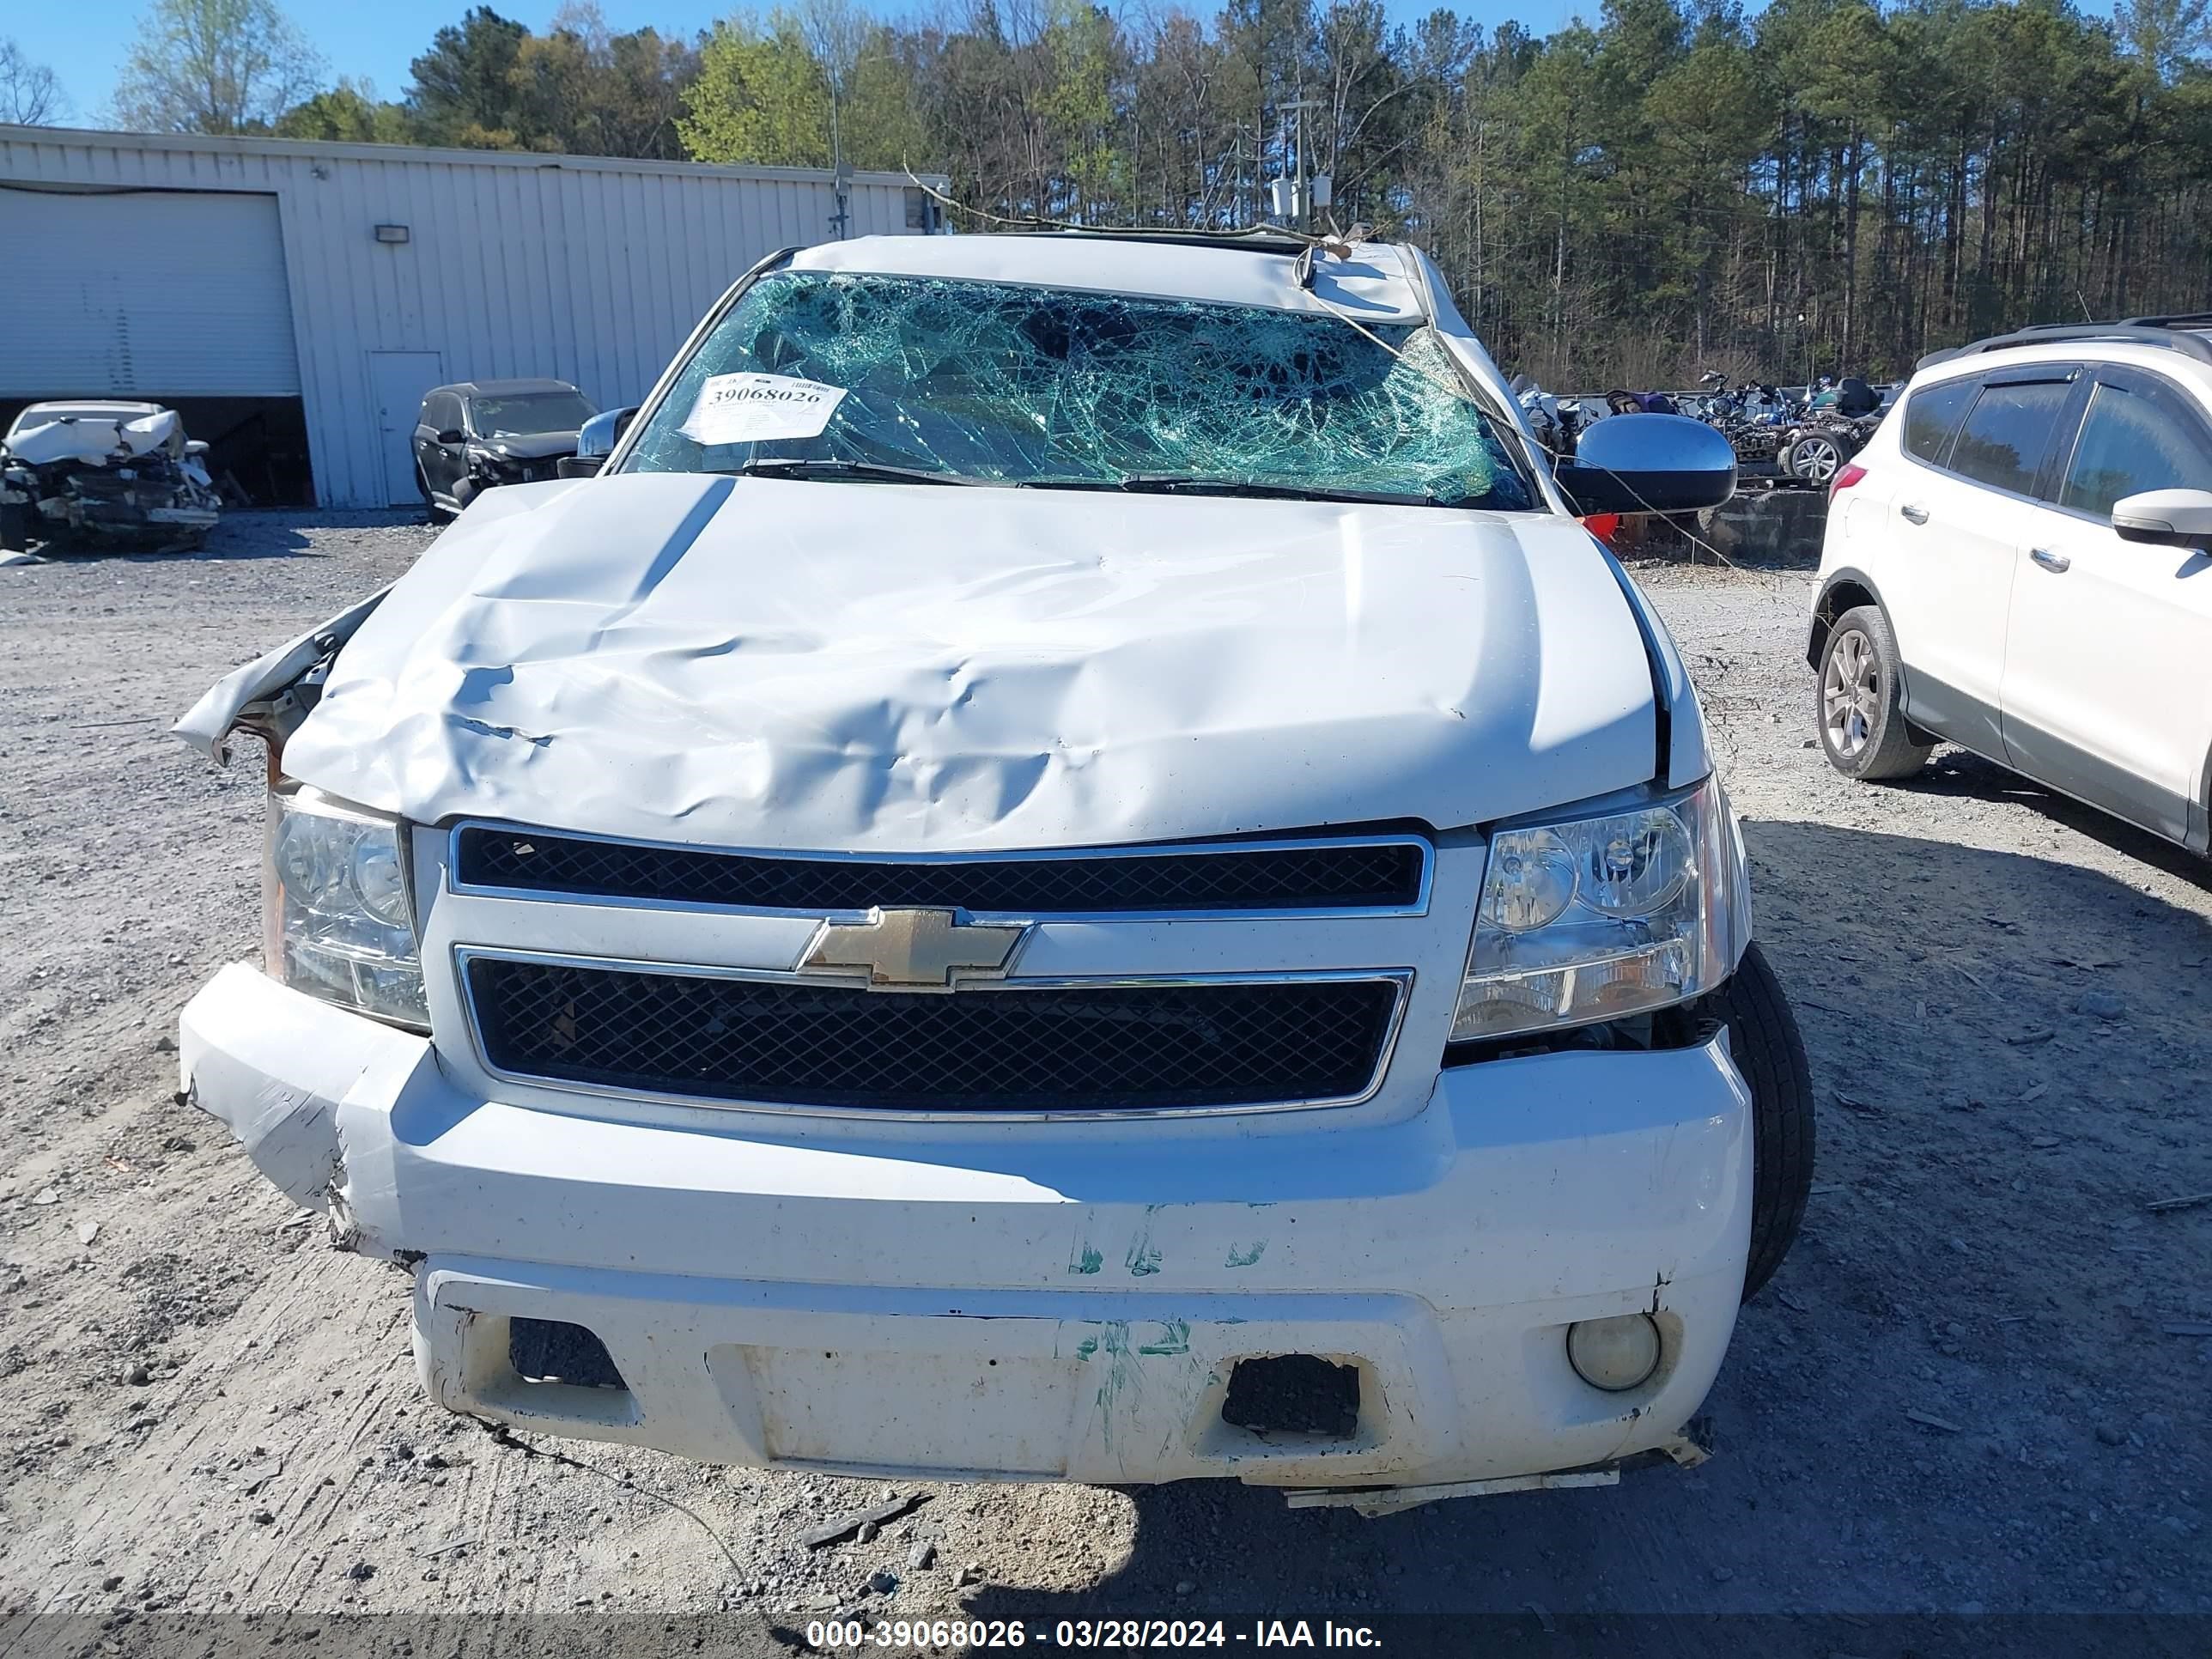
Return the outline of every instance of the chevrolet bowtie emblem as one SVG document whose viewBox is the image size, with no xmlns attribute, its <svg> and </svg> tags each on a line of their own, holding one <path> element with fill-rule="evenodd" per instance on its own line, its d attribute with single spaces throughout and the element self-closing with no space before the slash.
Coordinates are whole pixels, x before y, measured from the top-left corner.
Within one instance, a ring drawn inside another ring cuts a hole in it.
<svg viewBox="0 0 2212 1659">
<path fill-rule="evenodd" d="M 955 910 L 927 908 L 873 908 L 864 924 L 823 923 L 799 964 L 799 971 L 849 975 L 864 973 L 871 988 L 912 991 L 951 991 L 957 980 L 1002 978 L 1029 928 L 1022 925 L 963 923 Z"/>
</svg>

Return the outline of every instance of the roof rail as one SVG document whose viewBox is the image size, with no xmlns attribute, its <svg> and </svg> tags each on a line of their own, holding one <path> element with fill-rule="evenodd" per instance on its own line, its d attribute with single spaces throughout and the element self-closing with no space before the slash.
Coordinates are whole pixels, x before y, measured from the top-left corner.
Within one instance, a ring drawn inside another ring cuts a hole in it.
<svg viewBox="0 0 2212 1659">
<path fill-rule="evenodd" d="M 1274 226 L 1262 225 L 1222 230 L 1168 227 L 1095 227 L 1037 222 L 1009 224 L 993 234 L 1015 235 L 1063 235 L 1188 246 L 1244 249 L 1263 252 L 1299 253 L 1313 246 L 1315 240 Z"/>
<path fill-rule="evenodd" d="M 2212 328 L 2212 312 L 2130 318 L 2112 322 L 2029 325 L 2016 331 L 1925 356 L 1916 364 L 1916 370 L 1968 356 L 2013 348 L 2075 342 L 2139 344 L 2176 350 L 2212 364 L 2212 337 L 2194 331 Z"/>
</svg>

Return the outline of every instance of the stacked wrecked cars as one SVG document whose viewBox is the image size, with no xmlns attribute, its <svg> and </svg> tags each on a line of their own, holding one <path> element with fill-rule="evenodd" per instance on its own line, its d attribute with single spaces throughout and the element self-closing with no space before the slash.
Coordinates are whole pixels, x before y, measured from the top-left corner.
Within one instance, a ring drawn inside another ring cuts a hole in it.
<svg viewBox="0 0 2212 1659">
<path fill-rule="evenodd" d="M 26 405 L 0 440 L 0 550 L 27 550 L 33 539 L 70 544 L 185 551 L 200 547 L 220 519 L 221 500 L 204 464 L 207 445 L 188 441 L 178 413 L 151 403 L 50 402 Z"/>
<path fill-rule="evenodd" d="M 1603 421 L 1552 463 L 1424 255 L 1407 246 L 1128 234 L 866 238 L 773 257 L 731 288 L 641 407 L 595 417 L 572 477 L 486 491 L 397 584 L 229 675 L 179 724 L 210 755 L 251 732 L 269 750 L 264 958 L 222 970 L 181 1016 L 181 1084 L 343 1247 L 409 1267 L 421 1382 L 456 1413 L 730 1463 L 878 1474 L 1139 1483 L 1226 1476 L 1372 1512 L 1453 1494 L 1611 1482 L 1630 1463 L 1698 1461 L 1688 1425 L 1723 1361 L 1740 1304 L 1777 1269 L 1806 1201 L 1814 1124 L 1802 1042 L 1751 928 L 1745 857 L 1682 660 L 1649 605 L 1577 514 L 1711 505 L 1733 488 L 1725 438 L 1663 414 Z"/>
</svg>

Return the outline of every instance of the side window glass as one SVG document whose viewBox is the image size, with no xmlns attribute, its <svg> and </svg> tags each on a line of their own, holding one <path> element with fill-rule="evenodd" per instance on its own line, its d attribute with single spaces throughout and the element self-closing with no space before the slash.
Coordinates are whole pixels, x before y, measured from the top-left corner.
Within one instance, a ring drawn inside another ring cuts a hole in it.
<svg viewBox="0 0 2212 1659">
<path fill-rule="evenodd" d="M 1949 469 L 1977 482 L 2024 495 L 2030 494 L 2052 433 L 2072 388 L 2064 381 L 1985 386 L 1974 401 L 1949 459 Z"/>
<path fill-rule="evenodd" d="M 2101 381 L 2095 389 L 2061 490 L 2060 505 L 2106 519 L 2118 499 L 2143 491 L 2172 488 L 2212 489 L 2212 461 L 2197 434 L 2186 428 L 2174 412 L 2160 406 L 2161 401 Z"/>
<path fill-rule="evenodd" d="M 1951 443 L 1969 400 L 1978 386 L 1972 380 L 1933 386 L 1913 393 L 1906 403 L 1903 441 L 1907 453 L 1936 466 L 1944 465 Z"/>
</svg>

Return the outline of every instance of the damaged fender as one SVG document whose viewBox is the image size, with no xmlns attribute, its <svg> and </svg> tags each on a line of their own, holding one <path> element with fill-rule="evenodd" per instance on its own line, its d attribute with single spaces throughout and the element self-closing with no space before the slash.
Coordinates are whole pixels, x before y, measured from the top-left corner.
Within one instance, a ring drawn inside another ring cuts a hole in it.
<svg viewBox="0 0 2212 1659">
<path fill-rule="evenodd" d="M 240 726 L 258 731 L 278 744 L 303 718 L 312 702 L 289 693 L 312 672 L 325 669 L 391 591 L 387 586 L 283 645 L 280 645 L 222 678 L 171 728 L 172 733 L 210 759 L 226 761 L 225 738 Z"/>
</svg>

